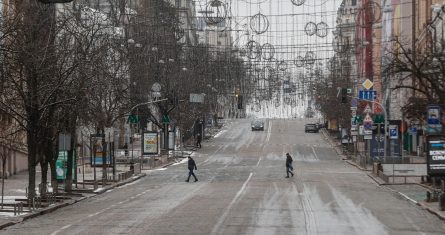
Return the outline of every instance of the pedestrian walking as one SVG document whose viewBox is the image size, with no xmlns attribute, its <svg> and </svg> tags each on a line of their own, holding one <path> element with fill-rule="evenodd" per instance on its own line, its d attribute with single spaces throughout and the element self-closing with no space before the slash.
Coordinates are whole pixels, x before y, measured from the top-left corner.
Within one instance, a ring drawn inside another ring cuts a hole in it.
<svg viewBox="0 0 445 235">
<path fill-rule="evenodd" d="M 189 156 L 188 159 L 188 166 L 189 174 L 187 179 L 186 182 L 189 182 L 190 176 L 193 176 L 195 180 L 196 183 L 198 180 L 193 171 L 198 169 L 197 168 L 197 167 L 195 162 L 193 158 Z"/>
<path fill-rule="evenodd" d="M 200 148 L 202 147 L 201 144 L 202 138 L 201 134 L 198 133 L 197 136 L 197 141 L 196 146 Z"/>
<path fill-rule="evenodd" d="M 287 174 L 286 178 L 289 178 L 289 172 L 292 176 L 292 177 L 294 176 L 292 162 L 293 160 L 289 153 L 286 153 L 286 174 Z"/>
</svg>

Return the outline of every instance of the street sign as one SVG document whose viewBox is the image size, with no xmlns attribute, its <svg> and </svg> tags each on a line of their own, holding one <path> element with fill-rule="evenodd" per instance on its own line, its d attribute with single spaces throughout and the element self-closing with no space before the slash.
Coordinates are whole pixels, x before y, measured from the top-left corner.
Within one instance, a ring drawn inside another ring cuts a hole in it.
<svg viewBox="0 0 445 235">
<path fill-rule="evenodd" d="M 359 99 L 364 100 L 374 101 L 376 99 L 377 95 L 377 91 L 373 90 L 359 90 Z"/>
<path fill-rule="evenodd" d="M 161 92 L 153 92 L 151 93 L 153 98 L 158 98 L 162 97 L 162 96 Z"/>
<path fill-rule="evenodd" d="M 204 103 L 204 98 L 205 94 L 190 94 L 190 103 Z"/>
<path fill-rule="evenodd" d="M 390 139 L 398 139 L 398 126 L 396 125 L 389 125 L 389 135 Z"/>
<path fill-rule="evenodd" d="M 364 110 L 364 113 L 368 114 L 366 115 L 369 116 L 369 113 L 372 113 L 372 111 L 369 105 L 370 104 L 367 104 Z"/>
<path fill-rule="evenodd" d="M 362 85 L 363 87 L 368 90 L 372 88 L 373 84 L 373 82 L 371 80 L 367 79 L 362 83 Z"/>
<path fill-rule="evenodd" d="M 127 122 L 128 123 L 134 124 L 139 122 L 139 116 L 135 115 L 129 115 Z"/>
<path fill-rule="evenodd" d="M 363 125 L 360 125 L 359 128 L 359 135 L 364 135 L 364 129 Z"/>
<path fill-rule="evenodd" d="M 354 99 L 351 99 L 351 110 L 353 108 L 357 109 L 358 101 L 356 98 L 352 98 Z"/>
<path fill-rule="evenodd" d="M 162 123 L 167 124 L 171 123 L 169 122 L 171 121 L 169 116 L 168 115 L 164 115 L 162 118 Z"/>
<path fill-rule="evenodd" d="M 355 118 L 351 118 L 351 126 L 356 126 L 357 125 L 356 120 Z"/>
<path fill-rule="evenodd" d="M 373 122 L 371 117 L 370 117 L 369 113 L 367 113 L 363 121 L 363 125 L 365 130 L 365 135 L 367 130 L 368 132 L 370 129 L 372 134 L 372 126 Z"/>
<path fill-rule="evenodd" d="M 351 110 L 351 116 L 353 117 L 357 116 L 357 114 L 356 110 Z"/>
<path fill-rule="evenodd" d="M 161 90 L 161 85 L 159 83 L 155 82 L 152 86 L 151 90 L 154 92 L 160 92 Z"/>
</svg>

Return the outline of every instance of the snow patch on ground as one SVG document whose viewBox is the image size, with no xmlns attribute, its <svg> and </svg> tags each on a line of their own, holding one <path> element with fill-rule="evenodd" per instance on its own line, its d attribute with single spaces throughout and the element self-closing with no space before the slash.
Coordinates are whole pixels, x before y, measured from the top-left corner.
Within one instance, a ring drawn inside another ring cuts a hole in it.
<svg viewBox="0 0 445 235">
<path fill-rule="evenodd" d="M 187 162 L 188 160 L 189 159 L 185 158 L 183 159 L 179 162 L 172 164 L 172 166 L 179 165 Z"/>
</svg>

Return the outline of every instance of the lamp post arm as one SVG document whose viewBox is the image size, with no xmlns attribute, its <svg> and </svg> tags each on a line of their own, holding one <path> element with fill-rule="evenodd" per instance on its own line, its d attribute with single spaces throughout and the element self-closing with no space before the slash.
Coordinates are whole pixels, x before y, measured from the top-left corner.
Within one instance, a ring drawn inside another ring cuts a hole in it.
<svg viewBox="0 0 445 235">
<path fill-rule="evenodd" d="M 111 123 L 111 125 L 113 125 L 115 121 L 124 116 L 127 114 L 131 113 L 134 109 L 140 106 L 149 104 L 165 101 L 169 99 L 166 98 L 164 99 L 163 99 L 152 101 L 141 103 L 138 104 L 134 106 L 130 109 L 122 113 L 115 118 Z"/>
<path fill-rule="evenodd" d="M 138 104 L 134 106 L 128 111 L 123 114 L 131 113 L 135 108 L 136 108 L 140 106 L 150 104 L 160 102 L 169 100 L 166 98 L 164 99 L 163 99 L 152 101 L 141 103 Z"/>
</svg>

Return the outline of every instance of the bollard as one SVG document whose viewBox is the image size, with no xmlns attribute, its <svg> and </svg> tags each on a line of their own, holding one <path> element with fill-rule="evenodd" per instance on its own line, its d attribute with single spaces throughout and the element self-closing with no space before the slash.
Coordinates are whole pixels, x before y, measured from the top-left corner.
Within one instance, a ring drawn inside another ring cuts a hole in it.
<svg viewBox="0 0 445 235">
<path fill-rule="evenodd" d="M 445 180 L 441 179 L 441 192 L 445 192 Z"/>
<path fill-rule="evenodd" d="M 439 196 L 439 207 L 441 211 L 445 211 L 445 193 L 441 193 Z"/>
<path fill-rule="evenodd" d="M 421 176 L 421 183 L 424 184 L 425 183 L 425 179 L 424 176 Z"/>
<path fill-rule="evenodd" d="M 426 193 L 426 202 L 431 202 L 431 193 L 432 192 L 428 191 Z"/>
</svg>

